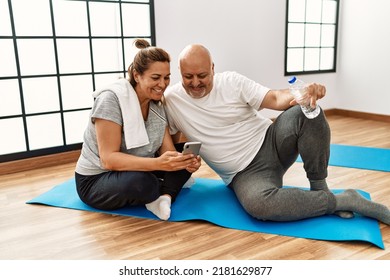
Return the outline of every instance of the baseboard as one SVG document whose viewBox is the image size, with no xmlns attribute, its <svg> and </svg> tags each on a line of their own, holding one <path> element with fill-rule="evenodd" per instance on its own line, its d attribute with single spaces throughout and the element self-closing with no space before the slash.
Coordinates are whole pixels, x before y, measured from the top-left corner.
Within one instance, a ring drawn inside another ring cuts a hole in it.
<svg viewBox="0 0 390 280">
<path fill-rule="evenodd" d="M 367 113 L 355 111 L 339 109 L 325 109 L 324 112 L 326 116 L 332 116 L 336 115 L 346 117 L 356 118 L 368 120 L 386 122 L 386 123 L 390 123 L 390 115 L 383 115 L 379 114 Z"/>
<path fill-rule="evenodd" d="M 43 156 L 20 160 L 2 163 L 0 163 L 0 175 L 9 174 L 13 173 L 26 171 L 39 168 L 47 167 L 64 164 L 71 163 L 75 163 L 79 157 L 80 153 L 80 150 L 73 151 Z M 358 118 L 363 119 L 383 122 L 390 123 L 390 115 L 384 115 L 368 113 L 339 109 L 325 109 L 324 112 L 326 116 L 334 116 L 336 115 L 346 117 Z M 179 139 L 185 139 L 184 137 Z"/>
<path fill-rule="evenodd" d="M 80 150 L 75 150 L 73 151 L 65 152 L 49 155 L 41 156 L 13 161 L 8 162 L 0 163 L 0 175 L 10 174 L 20 172 L 41 168 L 59 165 L 70 163 L 75 163 L 78 159 L 80 155 Z"/>
</svg>

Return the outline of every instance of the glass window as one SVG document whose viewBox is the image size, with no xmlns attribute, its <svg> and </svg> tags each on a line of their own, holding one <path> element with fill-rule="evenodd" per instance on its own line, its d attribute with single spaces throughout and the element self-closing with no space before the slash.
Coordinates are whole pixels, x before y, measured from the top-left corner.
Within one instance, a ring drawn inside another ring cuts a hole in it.
<svg viewBox="0 0 390 280">
<path fill-rule="evenodd" d="M 64 110 L 68 110 L 82 108 L 89 108 L 92 106 L 93 102 L 92 94 L 93 90 L 92 85 L 92 75 L 80 75 L 78 76 L 74 75 L 71 76 L 67 76 L 61 77 L 61 89 L 62 105 Z"/>
<path fill-rule="evenodd" d="M 28 78 L 22 79 L 22 83 L 24 100 L 24 105 L 26 113 L 29 114 L 47 112 L 54 111 L 58 111 L 60 108 L 57 79 L 54 77 L 44 77 L 40 78 Z"/>
<path fill-rule="evenodd" d="M 0 76 L 17 76 L 17 72 L 15 60 L 14 45 L 13 40 L 11 39 L 3 39 L 5 40 L 0 40 L 0 71 Z"/>
<path fill-rule="evenodd" d="M 1 162 L 71 150 L 80 149 L 93 100 L 92 94 L 95 89 L 127 75 L 127 69 L 136 52 L 133 42 L 138 37 L 146 38 L 153 46 L 155 40 L 152 0 L 76 0 L 36 0 L 32 1 L 10 0 L 0 0 L 0 131 L 7 131 L 0 139 L 0 158 Z"/>
<path fill-rule="evenodd" d="M 90 12 L 91 30 L 92 36 L 117 36 L 120 32 L 120 28 L 119 5 L 112 5 L 112 3 L 102 2 L 90 2 Z"/>
<path fill-rule="evenodd" d="M 6 0 L 0 0 L 0 36 L 12 36 L 12 31 L 11 27 L 9 14 L 8 1 Z"/>
<path fill-rule="evenodd" d="M 26 152 L 26 143 L 25 139 L 24 126 L 22 118 L 10 118 L 8 119 L 0 119 L 0 131 L 8 133 L 2 133 L 2 137 L 0 137 L 0 154 L 5 154 L 21 152 Z"/>
<path fill-rule="evenodd" d="M 57 36 L 89 36 L 88 29 L 87 6 L 84 1 L 53 1 L 54 13 L 55 30 Z"/>
<path fill-rule="evenodd" d="M 87 111 L 83 110 L 84 111 L 78 111 L 65 113 L 64 116 L 65 130 L 66 138 L 66 142 L 70 144 L 79 143 L 83 141 L 83 137 L 84 131 L 88 123 L 89 119 L 89 113 L 91 112 Z"/>
<path fill-rule="evenodd" d="M 63 139 L 61 119 L 61 114 L 46 114 L 44 115 L 39 115 L 27 117 L 27 126 L 29 141 L 29 145 L 31 150 L 41 149 L 51 147 L 60 146 L 64 144 Z"/>
<path fill-rule="evenodd" d="M 96 74 L 95 77 L 95 85 L 96 89 L 97 89 L 101 88 L 115 80 L 124 76 L 122 74 L 114 73 L 112 74 Z M 130 64 L 125 64 L 128 65 Z"/>
<path fill-rule="evenodd" d="M 72 73 L 87 73 L 91 72 L 91 56 L 90 43 L 88 39 L 57 39 L 58 57 L 58 61 L 59 71 L 61 74 Z"/>
<path fill-rule="evenodd" d="M 15 26 L 16 36 L 51 36 L 52 34 L 51 16 L 50 9 L 50 1 L 44 0 L 25 1 L 21 1 L 13 0 L 12 3 L 12 7 L 14 22 Z"/>
<path fill-rule="evenodd" d="M 122 45 L 122 41 L 117 39 L 92 39 L 92 50 L 93 54 L 94 68 L 96 72 L 113 71 L 121 71 L 123 68 Z"/>
<path fill-rule="evenodd" d="M 18 39 L 17 42 L 19 61 L 20 68 L 21 74 L 25 76 L 32 75 L 41 75 L 56 74 L 56 64 L 54 48 L 53 41 L 52 39 Z"/>
<path fill-rule="evenodd" d="M 10 115 L 10 116 L 14 115 L 18 115 L 22 113 L 21 109 L 21 105 L 19 87 L 18 80 L 16 79 L 8 79 L 6 80 L 0 80 L 0 117 Z M 4 131 L 5 130 L 0 130 L 0 131 Z"/>
<path fill-rule="evenodd" d="M 337 35 L 339 0 L 287 0 L 286 33 L 285 62 L 285 75 L 298 74 L 308 74 L 326 72 L 336 72 Z"/>
<path fill-rule="evenodd" d="M 150 24 L 151 24 L 149 19 L 150 15 L 150 10 L 148 6 L 141 4 L 136 4 L 122 3 L 123 30 L 125 36 L 150 36 L 151 32 Z"/>
</svg>

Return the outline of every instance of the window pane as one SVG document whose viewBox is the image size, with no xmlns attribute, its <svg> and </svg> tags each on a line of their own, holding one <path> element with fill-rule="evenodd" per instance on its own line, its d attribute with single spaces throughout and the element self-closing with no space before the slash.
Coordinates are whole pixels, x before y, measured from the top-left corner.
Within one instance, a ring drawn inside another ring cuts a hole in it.
<svg viewBox="0 0 390 280">
<path fill-rule="evenodd" d="M 0 138 L 0 154 L 7 154 L 25 151 L 26 150 L 25 137 L 22 118 L 14 118 L 10 119 L 6 119 L 0 120 L 0 131 L 4 132 L 8 132 L 1 137 Z M 3 136 L 6 135 L 6 137 Z"/>
<path fill-rule="evenodd" d="M 87 14 L 86 3 L 74 1 L 54 0 L 53 5 L 56 33 L 57 36 L 88 36 L 88 27 Z"/>
<path fill-rule="evenodd" d="M 92 36 L 119 36 L 121 32 L 120 28 L 119 5 L 116 4 L 106 3 L 90 2 L 90 10 L 91 30 Z"/>
<path fill-rule="evenodd" d="M 92 77 L 89 75 L 84 75 L 82 76 L 69 76 L 61 77 L 61 88 L 63 107 L 65 110 L 83 108 L 90 108 L 93 103 L 93 99 L 92 95 L 93 91 L 92 82 Z"/>
<path fill-rule="evenodd" d="M 95 75 L 95 83 L 96 89 L 102 88 L 103 87 L 114 82 L 115 81 L 119 78 L 123 78 L 123 74 L 121 73 L 117 73 L 115 74 L 99 74 Z"/>
<path fill-rule="evenodd" d="M 332 47 L 335 45 L 335 26 L 333 25 L 324 25 L 322 26 L 321 39 L 321 46 L 325 46 Z"/>
<path fill-rule="evenodd" d="M 9 9 L 7 0 L 0 0 L 0 35 L 7 36 L 11 36 L 12 34 L 11 26 L 10 21 L 9 13 Z"/>
<path fill-rule="evenodd" d="M 12 1 L 12 5 L 14 17 L 16 33 L 17 36 L 31 36 L 35 35 L 42 36 L 52 36 L 52 30 L 50 8 L 49 4 L 50 2 L 46 0 L 35 0 L 33 1 Z"/>
<path fill-rule="evenodd" d="M 122 3 L 122 13 L 124 36 L 150 36 L 150 14 L 149 5 L 135 4 L 130 4 Z"/>
<path fill-rule="evenodd" d="M 323 2 L 322 21 L 324 23 L 336 23 L 337 8 L 337 4 L 336 1 L 328 0 Z"/>
<path fill-rule="evenodd" d="M 119 71 L 123 71 L 122 46 L 121 40 L 117 39 L 93 39 L 92 43 L 93 49 L 93 56 L 94 70 L 97 72 Z"/>
<path fill-rule="evenodd" d="M 0 76 L 17 76 L 16 62 L 15 59 L 15 53 L 13 41 L 12 39 L 4 39 L 0 41 Z"/>
<path fill-rule="evenodd" d="M 72 112 L 66 113 L 64 114 L 65 128 L 66 142 L 69 146 L 69 144 L 82 143 L 83 141 L 83 137 L 85 129 L 86 129 L 89 118 L 90 110 L 85 110 L 83 111 Z"/>
<path fill-rule="evenodd" d="M 287 43 L 288 47 L 303 47 L 304 45 L 305 25 L 303 24 L 290 24 L 292 23 L 288 24 L 288 41 Z"/>
<path fill-rule="evenodd" d="M 290 0 L 289 3 L 289 8 L 288 6 L 289 12 L 288 16 L 290 22 L 304 22 L 305 20 L 305 4 L 306 0 Z"/>
<path fill-rule="evenodd" d="M 312 71 L 319 70 L 320 53 L 318 48 L 313 48 L 315 49 L 305 49 L 305 57 L 304 70 L 307 71 Z"/>
<path fill-rule="evenodd" d="M 320 69 L 322 70 L 326 70 L 333 69 L 334 65 L 333 66 L 334 60 L 334 49 L 332 48 L 325 48 L 321 49 L 321 58 Z"/>
<path fill-rule="evenodd" d="M 59 146 L 63 146 L 62 131 L 62 126 L 61 121 L 60 114 L 52 114 L 48 115 L 43 115 L 37 116 L 27 117 L 27 125 L 29 140 L 30 148 L 31 150 Z"/>
<path fill-rule="evenodd" d="M 288 72 L 292 72 L 303 71 L 303 63 L 304 55 L 303 49 L 289 49 L 287 55 L 288 58 L 287 63 L 287 70 Z"/>
<path fill-rule="evenodd" d="M 306 18 L 306 22 L 319 23 L 321 22 L 321 16 L 322 4 L 322 0 L 311 0 L 306 2 L 307 3 Z"/>
<path fill-rule="evenodd" d="M 320 24 L 308 24 L 306 25 L 305 42 L 305 46 L 310 47 L 319 47 L 321 38 L 320 39 L 321 32 L 321 28 Z"/>
<path fill-rule="evenodd" d="M 53 40 L 47 39 L 17 39 L 18 48 L 20 65 L 22 75 L 30 75 L 51 74 L 55 74 L 56 72 L 54 48 Z"/>
<path fill-rule="evenodd" d="M 91 72 L 91 62 L 90 45 L 88 39 L 57 39 L 58 57 L 60 73 L 78 73 Z"/>
<path fill-rule="evenodd" d="M 17 115 L 22 113 L 21 109 L 20 94 L 18 80 L 14 79 L 10 80 L 0 80 L 0 116 L 2 116 Z M 0 130 L 1 132 L 8 131 L 6 130 Z"/>
<path fill-rule="evenodd" d="M 36 113 L 52 111 L 57 111 L 60 109 L 59 102 L 58 85 L 56 77 L 46 77 L 44 78 L 30 78 L 22 79 L 23 92 L 25 105 L 26 113 Z"/>
</svg>

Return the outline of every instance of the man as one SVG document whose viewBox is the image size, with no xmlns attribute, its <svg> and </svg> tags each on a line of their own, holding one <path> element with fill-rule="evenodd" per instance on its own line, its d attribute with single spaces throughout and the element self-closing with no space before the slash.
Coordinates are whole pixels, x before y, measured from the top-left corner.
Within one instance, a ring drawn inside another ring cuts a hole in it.
<svg viewBox="0 0 390 280">
<path fill-rule="evenodd" d="M 354 190 L 348 190 L 336 196 L 329 190 L 326 181 L 329 156 L 330 138 L 330 129 L 323 112 L 315 119 L 307 119 L 291 96 L 288 89 L 280 90 L 272 90 L 234 72 L 214 73 L 214 65 L 209 51 L 203 45 L 189 45 L 181 53 L 178 61 L 183 81 L 165 90 L 165 98 L 171 134 L 181 132 L 191 141 L 199 141 L 203 143 L 200 154 L 205 161 L 224 181 L 235 193 L 240 203 L 249 214 L 258 219 L 277 221 L 291 221 L 328 214 L 336 214 L 348 218 L 353 217 L 353 211 L 373 218 L 390 225 L 390 210 L 385 206 L 365 199 Z M 288 168 L 293 164 L 300 153 L 310 184 L 310 191 L 294 188 L 283 188 L 283 177 Z M 307 93 L 311 99 L 311 105 L 315 106 L 317 100 L 325 96 L 326 90 L 323 85 L 311 84 L 307 88 Z M 265 108 L 284 111 L 274 122 L 262 116 L 259 111 Z"/>
</svg>

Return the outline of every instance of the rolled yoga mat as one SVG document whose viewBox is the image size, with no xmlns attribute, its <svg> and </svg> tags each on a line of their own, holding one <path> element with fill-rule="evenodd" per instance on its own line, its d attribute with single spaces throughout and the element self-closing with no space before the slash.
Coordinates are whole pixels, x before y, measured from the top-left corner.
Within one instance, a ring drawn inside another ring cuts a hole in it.
<svg viewBox="0 0 390 280">
<path fill-rule="evenodd" d="M 233 191 L 220 180 L 201 178 L 195 178 L 195 184 L 190 188 L 183 189 L 172 206 L 172 212 L 169 221 L 176 222 L 195 220 L 203 220 L 219 226 L 233 229 L 311 239 L 335 241 L 360 241 L 372 243 L 383 250 L 384 246 L 378 222 L 372 219 L 358 215 L 351 219 L 343 219 L 334 215 L 329 215 L 292 222 L 265 222 L 256 219 L 247 214 L 239 203 Z M 77 193 L 74 177 L 31 200 L 26 203 L 31 204 L 41 204 L 50 206 L 120 215 L 157 220 L 157 218 L 143 206 L 127 207 L 112 211 L 103 211 L 90 207 L 81 201 Z M 358 191 L 369 200 L 369 193 Z"/>
</svg>

